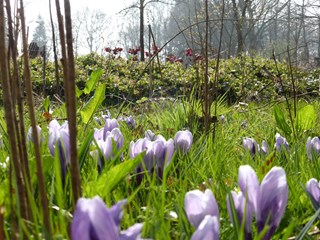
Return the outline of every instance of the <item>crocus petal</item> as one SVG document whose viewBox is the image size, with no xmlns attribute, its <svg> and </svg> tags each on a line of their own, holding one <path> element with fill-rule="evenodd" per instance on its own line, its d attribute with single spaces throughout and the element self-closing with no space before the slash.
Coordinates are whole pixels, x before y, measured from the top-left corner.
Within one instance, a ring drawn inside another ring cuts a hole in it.
<svg viewBox="0 0 320 240">
<path fill-rule="evenodd" d="M 150 141 L 154 141 L 156 137 L 156 136 L 151 130 L 147 130 L 145 133 L 145 138 L 149 139 Z"/>
<path fill-rule="evenodd" d="M 191 238 L 191 240 L 218 240 L 219 238 L 219 220 L 217 216 L 214 216 L 206 215 L 202 221 L 199 226 L 194 233 Z"/>
<path fill-rule="evenodd" d="M 111 136 L 114 140 L 116 142 L 116 146 L 117 150 L 121 149 L 123 147 L 124 141 L 124 137 L 121 132 L 119 128 L 113 128 L 111 132 Z"/>
<path fill-rule="evenodd" d="M 192 146 L 193 137 L 191 132 L 187 130 L 183 131 L 178 131 L 175 136 L 174 139 L 175 146 L 177 150 L 185 154 L 186 153 L 190 150 L 191 144 Z"/>
<path fill-rule="evenodd" d="M 285 171 L 280 167 L 273 167 L 267 174 L 262 181 L 260 187 L 260 193 L 258 199 L 256 214 L 258 232 L 262 231 L 266 223 L 271 227 L 264 238 L 269 239 L 275 231 L 281 220 L 286 208 L 288 200 L 288 188 Z"/>
<path fill-rule="evenodd" d="M 219 212 L 217 203 L 213 194 L 211 190 L 210 189 L 206 189 L 204 193 L 199 190 L 194 190 L 186 193 L 185 199 L 184 202 L 184 206 L 189 222 L 197 229 L 199 225 L 206 215 L 208 215 L 215 216 L 219 218 Z"/>
<path fill-rule="evenodd" d="M 166 151 L 165 156 L 165 166 L 168 166 L 170 163 L 172 159 L 174 152 L 174 143 L 173 139 L 170 138 L 166 143 L 165 146 Z"/>
<path fill-rule="evenodd" d="M 135 224 L 126 230 L 121 231 L 120 234 L 120 240 L 134 240 L 139 239 L 139 237 L 141 233 L 143 226 L 143 224 L 141 223 L 137 223 Z"/>
<path fill-rule="evenodd" d="M 315 137 L 311 139 L 311 137 L 309 137 L 307 141 L 306 148 L 306 152 L 309 159 L 312 160 L 314 156 L 318 155 L 320 151 L 320 139 L 317 137 Z"/>
<path fill-rule="evenodd" d="M 119 128 L 119 125 L 117 120 L 115 119 L 106 119 L 105 125 L 104 128 L 103 139 L 107 138 L 106 137 L 107 132 L 111 132 L 113 130 L 111 129 L 118 128 Z"/>
<path fill-rule="evenodd" d="M 96 141 L 101 140 L 103 140 L 104 128 L 98 129 L 95 128 L 94 131 L 94 138 Z"/>
<path fill-rule="evenodd" d="M 259 182 L 256 174 L 250 165 L 239 166 L 238 179 L 239 186 L 244 196 L 246 196 L 246 194 L 249 201 L 250 207 L 253 207 L 256 211 L 257 207 L 257 199 L 259 191 Z"/>
<path fill-rule="evenodd" d="M 231 195 L 233 199 L 234 206 L 237 213 L 238 221 L 240 223 L 240 227 L 243 223 L 243 218 L 245 209 L 246 209 L 245 222 L 245 235 L 248 236 L 248 240 L 250 235 L 251 237 L 251 228 L 253 216 L 254 208 L 249 203 L 249 201 L 246 201 L 246 197 L 244 196 L 242 192 L 237 193 L 233 191 L 231 191 Z M 227 207 L 228 213 L 232 223 L 234 224 L 234 221 L 232 213 L 230 200 L 228 195 L 227 202 Z"/>
<path fill-rule="evenodd" d="M 320 186 L 318 181 L 314 178 L 313 178 L 309 180 L 306 185 L 307 192 L 308 192 L 311 198 L 313 205 L 316 210 L 319 208 L 320 204 Z"/>
<path fill-rule="evenodd" d="M 77 202 L 76 208 L 74 213 L 73 220 L 71 226 L 71 238 L 75 240 L 105 239 L 112 240 L 117 239 L 119 235 L 118 229 L 106 207 L 103 201 L 99 197 L 95 197 L 91 199 L 80 198 Z"/>
<path fill-rule="evenodd" d="M 127 204 L 127 200 L 122 200 L 118 202 L 109 209 L 108 210 L 112 217 L 115 223 L 118 227 L 120 227 L 120 223 L 123 216 L 123 207 Z"/>
</svg>

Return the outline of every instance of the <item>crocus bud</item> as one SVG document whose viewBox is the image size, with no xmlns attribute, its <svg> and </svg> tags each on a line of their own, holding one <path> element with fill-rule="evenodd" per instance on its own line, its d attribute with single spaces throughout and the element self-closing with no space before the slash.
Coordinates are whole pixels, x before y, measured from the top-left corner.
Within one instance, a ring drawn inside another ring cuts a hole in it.
<svg viewBox="0 0 320 240">
<path fill-rule="evenodd" d="M 282 137 L 279 133 L 276 133 L 275 139 L 276 139 L 275 145 L 274 146 L 277 151 L 280 151 L 282 147 L 282 146 L 286 148 L 285 149 L 289 152 L 289 145 L 286 139 L 287 138 Z"/>
<path fill-rule="evenodd" d="M 178 131 L 175 135 L 174 140 L 175 146 L 177 150 L 178 151 L 184 153 L 182 154 L 186 154 L 190 149 L 192 144 L 193 138 L 192 134 L 190 131 L 186 130 L 182 131 Z"/>
<path fill-rule="evenodd" d="M 66 121 L 61 127 L 57 120 L 52 120 L 49 124 L 49 131 L 48 146 L 50 150 L 51 155 L 54 156 L 55 154 L 55 149 L 57 145 L 58 147 L 58 152 L 60 161 L 62 180 L 64 181 L 67 169 L 67 164 L 70 164 L 70 140 L 68 123 Z"/>
<path fill-rule="evenodd" d="M 264 140 L 263 139 L 261 147 L 262 153 L 267 155 L 269 152 L 269 148 L 267 142 Z"/>
<path fill-rule="evenodd" d="M 306 152 L 309 159 L 312 160 L 314 156 L 318 155 L 320 151 L 320 141 L 318 137 L 315 137 L 311 139 L 311 137 L 309 137 L 307 141 L 306 148 Z"/>
<path fill-rule="evenodd" d="M 256 213 L 256 219 L 258 231 L 259 233 L 263 230 L 265 225 L 268 223 L 269 229 L 263 239 L 271 239 L 271 237 L 280 223 L 286 208 L 288 200 L 288 188 L 285 171 L 280 167 L 273 167 L 262 180 L 258 197 Z"/>
<path fill-rule="evenodd" d="M 125 119 L 128 126 L 128 127 L 133 128 L 137 127 L 136 126 L 136 124 L 134 119 L 131 115 Z"/>
<path fill-rule="evenodd" d="M 195 228 L 198 228 L 203 219 L 204 219 L 206 215 L 214 216 L 218 218 L 219 220 L 219 211 L 217 203 L 215 198 L 211 190 L 210 189 L 206 189 L 204 193 L 199 190 L 195 190 L 187 192 L 185 197 L 184 204 L 185 211 L 189 221 Z"/>
<path fill-rule="evenodd" d="M 251 156 L 256 156 L 254 155 L 260 151 L 260 150 L 259 146 L 256 141 L 252 138 L 244 138 L 243 141 L 243 145 L 246 150 L 250 152 Z"/>
<path fill-rule="evenodd" d="M 28 131 L 27 138 L 27 142 L 31 143 L 30 142 L 34 143 L 32 128 L 31 126 Z M 36 127 L 38 135 L 38 139 L 40 142 L 41 143 L 43 139 L 41 139 L 41 127 L 37 126 Z"/>
<path fill-rule="evenodd" d="M 313 205 L 317 211 L 320 206 L 320 183 L 314 178 L 313 178 L 309 180 L 306 185 L 306 188 Z"/>
</svg>

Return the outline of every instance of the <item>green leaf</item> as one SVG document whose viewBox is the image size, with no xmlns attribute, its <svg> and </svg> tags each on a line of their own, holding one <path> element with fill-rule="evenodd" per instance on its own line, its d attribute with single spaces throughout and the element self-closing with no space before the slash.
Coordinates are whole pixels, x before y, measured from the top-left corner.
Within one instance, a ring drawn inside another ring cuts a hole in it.
<svg viewBox="0 0 320 240">
<path fill-rule="evenodd" d="M 297 129 L 301 131 L 310 129 L 314 127 L 315 125 L 316 116 L 314 107 L 312 106 L 314 105 L 308 105 L 299 110 L 297 115 L 296 122 Z"/>
<path fill-rule="evenodd" d="M 49 112 L 50 106 L 50 100 L 49 96 L 47 96 L 43 104 L 43 109 L 45 112 Z"/>
<path fill-rule="evenodd" d="M 87 158 L 88 153 L 90 148 L 90 145 L 93 139 L 94 130 L 90 130 L 92 131 L 85 137 L 84 141 L 82 141 L 82 144 L 79 150 L 79 162 L 80 168 L 81 170 L 84 163 Z"/>
<path fill-rule="evenodd" d="M 117 165 L 111 168 L 106 172 L 102 174 L 95 185 L 98 186 L 97 189 L 99 193 L 104 193 L 105 196 L 108 196 L 113 189 L 131 172 L 132 172 L 141 161 L 144 154 L 139 154 L 136 158 L 132 160 L 128 160 Z"/>
<path fill-rule="evenodd" d="M 286 120 L 284 115 L 284 111 L 277 106 L 274 106 L 274 114 L 277 125 L 279 129 L 283 131 L 286 136 L 290 136 L 292 131 L 291 127 L 288 124 Z"/>
<path fill-rule="evenodd" d="M 105 84 L 98 86 L 95 92 L 93 97 L 90 98 L 90 99 L 83 108 L 80 112 L 81 118 L 83 123 L 87 124 L 91 119 L 92 118 L 94 113 L 97 109 L 102 103 L 105 98 Z"/>
<path fill-rule="evenodd" d="M 304 239 L 305 236 L 309 230 L 312 226 L 313 224 L 317 219 L 320 213 L 320 208 L 319 208 L 310 220 L 304 227 L 300 232 L 296 238 L 296 240 L 300 240 Z"/>
<path fill-rule="evenodd" d="M 81 90 L 76 86 L 75 85 L 76 97 L 78 98 L 82 95 L 83 91 Z"/>
<path fill-rule="evenodd" d="M 86 94 L 89 94 L 94 88 L 94 87 L 102 75 L 103 74 L 103 70 L 101 69 L 96 69 L 98 70 L 94 70 L 91 74 L 89 79 L 86 83 L 85 89 L 82 91 Z"/>
</svg>

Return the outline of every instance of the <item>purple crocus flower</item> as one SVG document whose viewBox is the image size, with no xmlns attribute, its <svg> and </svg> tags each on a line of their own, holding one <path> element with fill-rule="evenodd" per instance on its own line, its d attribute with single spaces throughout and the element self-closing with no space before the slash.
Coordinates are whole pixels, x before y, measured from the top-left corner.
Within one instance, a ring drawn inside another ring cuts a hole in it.
<svg viewBox="0 0 320 240">
<path fill-rule="evenodd" d="M 136 224 L 130 228 L 124 231 L 120 231 L 120 223 L 122 216 L 122 209 L 124 204 L 126 204 L 126 201 L 121 201 L 109 209 L 106 206 L 100 197 L 97 196 L 91 199 L 80 198 L 77 202 L 76 207 L 71 225 L 71 239 L 78 240 L 87 240 L 91 239 L 102 240 L 121 240 L 125 239 L 130 240 L 137 239 L 140 235 L 142 228 L 142 224 Z"/>
<path fill-rule="evenodd" d="M 287 138 L 282 137 L 279 133 L 276 133 L 275 138 L 276 139 L 275 144 L 274 146 L 277 151 L 280 151 L 282 148 L 282 146 L 286 148 L 285 149 L 289 152 L 289 145 L 286 139 Z"/>
<path fill-rule="evenodd" d="M 133 128 L 137 127 L 136 126 L 135 120 L 134 119 L 132 115 L 131 115 L 125 119 L 126 123 L 127 123 L 128 127 Z"/>
<path fill-rule="evenodd" d="M 320 206 L 320 183 L 314 178 L 312 178 L 307 182 L 306 187 L 307 191 L 314 207 L 317 211 Z"/>
<path fill-rule="evenodd" d="M 162 178 L 163 176 L 164 171 L 165 167 L 169 165 L 173 156 L 174 152 L 174 141 L 170 138 L 167 142 L 160 134 L 157 138 L 153 143 L 152 149 L 153 153 L 154 161 L 157 165 L 157 173 L 159 178 Z"/>
<path fill-rule="evenodd" d="M 111 119 L 111 114 L 109 110 L 106 110 L 106 114 L 101 116 L 103 117 L 102 118 L 106 121 L 106 119 Z"/>
<path fill-rule="evenodd" d="M 315 137 L 311 139 L 311 137 L 308 137 L 307 143 L 306 146 L 306 152 L 309 159 L 312 160 L 314 156 L 318 155 L 320 151 L 320 141 L 318 137 Z"/>
<path fill-rule="evenodd" d="M 192 134 L 190 131 L 186 130 L 182 131 L 178 131 L 175 135 L 174 140 L 175 146 L 178 152 L 183 152 L 181 153 L 186 154 L 190 149 L 192 144 L 193 138 Z"/>
<path fill-rule="evenodd" d="M 285 171 L 280 167 L 273 167 L 262 180 L 258 193 L 257 202 L 256 217 L 258 232 L 260 233 L 263 229 L 267 223 L 270 227 L 263 239 L 270 239 L 273 234 L 280 223 L 286 208 L 288 200 L 288 188 Z"/>
<path fill-rule="evenodd" d="M 198 228 L 200 224 L 207 215 L 214 216 L 218 218 L 219 220 L 219 211 L 217 203 L 215 198 L 211 190 L 210 189 L 206 189 L 204 193 L 199 190 L 195 190 L 187 192 L 184 201 L 184 206 L 186 214 L 190 223 L 196 228 Z"/>
<path fill-rule="evenodd" d="M 51 155 L 54 156 L 55 154 L 55 149 L 58 145 L 59 160 L 60 158 L 61 173 L 63 181 L 64 181 L 66 173 L 67 168 L 67 164 L 70 164 L 70 140 L 68 123 L 66 121 L 61 127 L 57 120 L 53 119 L 49 124 L 49 132 L 48 145 Z"/>
<path fill-rule="evenodd" d="M 244 138 L 243 141 L 243 145 L 245 149 L 246 150 L 250 152 L 251 156 L 255 156 L 260 150 L 260 148 L 256 141 L 252 138 Z"/>
<path fill-rule="evenodd" d="M 237 213 L 239 222 L 242 223 L 242 217 L 244 213 L 245 206 L 247 207 L 245 227 L 245 233 L 250 239 L 251 233 L 252 212 L 255 212 L 258 231 L 259 233 L 262 231 L 266 224 L 270 227 L 263 239 L 270 239 L 274 233 L 281 220 L 287 205 L 288 197 L 288 187 L 285 172 L 281 167 L 273 167 L 266 175 L 259 186 L 257 175 L 249 165 L 239 167 L 239 185 L 241 190 L 241 194 L 232 193 L 232 195 Z M 230 215 L 230 208 L 229 213 Z"/>
<path fill-rule="evenodd" d="M 94 120 L 100 125 L 102 125 L 102 123 L 99 117 L 94 117 Z"/>
<path fill-rule="evenodd" d="M 30 142 L 34 143 L 32 128 L 31 126 L 28 131 L 27 138 L 27 142 L 32 143 Z M 38 140 L 40 141 L 40 145 L 42 143 L 43 139 L 41 137 L 41 128 L 40 126 L 36 126 L 37 131 L 38 135 Z"/>
</svg>

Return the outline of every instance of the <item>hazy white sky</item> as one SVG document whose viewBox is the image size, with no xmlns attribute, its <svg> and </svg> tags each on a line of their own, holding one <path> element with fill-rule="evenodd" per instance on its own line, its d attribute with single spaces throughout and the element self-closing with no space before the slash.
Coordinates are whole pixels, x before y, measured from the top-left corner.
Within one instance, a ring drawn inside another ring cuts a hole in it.
<svg viewBox="0 0 320 240">
<path fill-rule="evenodd" d="M 121 10 L 129 6 L 134 2 L 138 0 L 70 0 L 72 14 L 83 10 L 87 7 L 90 9 L 97 9 L 105 13 L 107 17 L 110 21 L 110 27 L 107 28 L 119 29 L 119 24 L 123 22 L 121 14 L 118 14 Z M 46 22 L 49 22 L 49 0 L 24 0 L 25 9 L 26 23 L 29 28 L 29 38 L 31 37 L 35 27 L 38 15 L 40 15 L 44 18 Z M 55 18 L 56 15 L 55 0 L 51 0 L 53 17 Z M 11 0 L 12 8 L 17 0 Z M 60 0 L 61 8 L 64 4 L 64 0 Z M 17 1 L 20 2 L 20 0 Z"/>
</svg>

